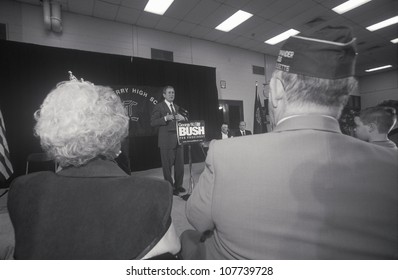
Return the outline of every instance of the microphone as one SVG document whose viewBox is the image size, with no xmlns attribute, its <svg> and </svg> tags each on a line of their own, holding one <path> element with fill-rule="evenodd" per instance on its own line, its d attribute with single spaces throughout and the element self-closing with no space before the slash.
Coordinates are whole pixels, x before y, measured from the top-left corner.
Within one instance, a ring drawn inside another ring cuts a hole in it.
<svg viewBox="0 0 398 280">
<path fill-rule="evenodd" d="M 189 116 L 189 114 L 188 110 L 187 110 L 180 106 L 179 109 L 183 115 L 188 116 Z"/>
</svg>

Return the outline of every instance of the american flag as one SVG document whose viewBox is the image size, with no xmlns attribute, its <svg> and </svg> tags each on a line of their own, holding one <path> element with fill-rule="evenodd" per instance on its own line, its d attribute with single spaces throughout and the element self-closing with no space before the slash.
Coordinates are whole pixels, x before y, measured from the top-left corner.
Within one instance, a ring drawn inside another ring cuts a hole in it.
<svg viewBox="0 0 398 280">
<path fill-rule="evenodd" d="M 12 175 L 13 171 L 12 165 L 10 161 L 9 149 L 8 146 L 6 138 L 6 133 L 4 121 L 2 114 L 0 110 L 0 183 L 2 184 Z"/>
<path fill-rule="evenodd" d="M 257 90 L 257 88 L 258 86 L 256 81 L 255 92 L 255 96 L 254 113 L 253 132 L 253 134 L 260 134 L 266 132 L 267 132 L 265 124 L 264 125 L 263 112 L 261 103 Z"/>
</svg>

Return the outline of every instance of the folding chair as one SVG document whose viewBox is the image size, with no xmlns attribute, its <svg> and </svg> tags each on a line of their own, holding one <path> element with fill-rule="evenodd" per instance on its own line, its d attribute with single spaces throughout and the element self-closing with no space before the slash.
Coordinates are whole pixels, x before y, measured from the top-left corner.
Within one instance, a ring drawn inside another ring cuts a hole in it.
<svg viewBox="0 0 398 280">
<path fill-rule="evenodd" d="M 58 167 L 57 163 L 52 159 L 45 153 L 33 153 L 28 155 L 26 163 L 26 174 L 33 172 L 49 170 L 56 172 Z"/>
</svg>

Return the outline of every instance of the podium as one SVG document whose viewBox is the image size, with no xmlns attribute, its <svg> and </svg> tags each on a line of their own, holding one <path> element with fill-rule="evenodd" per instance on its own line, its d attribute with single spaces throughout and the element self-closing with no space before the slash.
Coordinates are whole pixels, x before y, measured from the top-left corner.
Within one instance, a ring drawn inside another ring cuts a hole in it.
<svg viewBox="0 0 398 280">
<path fill-rule="evenodd" d="M 183 145 L 188 144 L 189 173 L 189 185 L 187 189 L 187 194 L 181 196 L 184 200 L 188 199 L 192 192 L 195 184 L 192 174 L 192 156 L 191 152 L 193 143 L 203 143 L 205 140 L 205 122 L 202 120 L 192 120 L 190 121 L 181 121 L 177 123 L 177 137 L 179 144 Z"/>
</svg>

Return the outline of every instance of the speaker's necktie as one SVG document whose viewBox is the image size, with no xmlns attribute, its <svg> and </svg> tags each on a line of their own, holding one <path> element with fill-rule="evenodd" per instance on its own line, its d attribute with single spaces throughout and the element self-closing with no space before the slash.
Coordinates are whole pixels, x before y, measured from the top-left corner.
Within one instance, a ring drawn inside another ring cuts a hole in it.
<svg viewBox="0 0 398 280">
<path fill-rule="evenodd" d="M 172 113 L 174 117 L 175 120 L 176 114 L 176 110 L 175 112 L 173 104 L 170 104 L 170 106 Z"/>
</svg>

